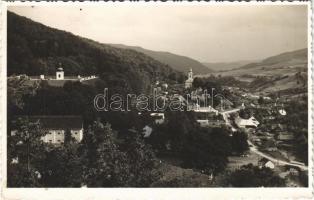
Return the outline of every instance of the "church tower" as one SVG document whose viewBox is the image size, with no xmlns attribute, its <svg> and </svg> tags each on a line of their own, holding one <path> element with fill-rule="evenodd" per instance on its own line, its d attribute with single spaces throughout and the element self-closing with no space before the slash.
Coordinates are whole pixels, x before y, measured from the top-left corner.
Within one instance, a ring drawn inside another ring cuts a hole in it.
<svg viewBox="0 0 314 200">
<path fill-rule="evenodd" d="M 192 68 L 191 68 L 188 73 L 188 79 L 193 79 L 193 75 Z"/>
<path fill-rule="evenodd" d="M 185 88 L 191 88 L 193 83 L 194 78 L 193 80 L 193 73 L 191 68 L 188 73 L 188 78 L 185 82 Z"/>
<path fill-rule="evenodd" d="M 64 72 L 62 66 L 61 68 L 61 64 L 59 64 L 59 67 L 56 72 L 56 80 L 63 80 L 64 78 Z"/>
</svg>

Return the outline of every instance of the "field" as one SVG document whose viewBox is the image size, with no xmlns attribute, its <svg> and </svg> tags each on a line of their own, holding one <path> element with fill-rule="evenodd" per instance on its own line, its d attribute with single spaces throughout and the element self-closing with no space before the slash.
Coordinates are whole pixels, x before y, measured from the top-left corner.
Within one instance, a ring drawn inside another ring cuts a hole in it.
<svg viewBox="0 0 314 200">
<path fill-rule="evenodd" d="M 232 171 L 237 169 L 241 167 L 242 165 L 246 165 L 251 163 L 255 165 L 257 165 L 260 158 L 259 156 L 251 152 L 247 153 L 248 157 L 230 156 L 228 158 L 229 162 L 227 166 L 227 169 Z"/>
</svg>

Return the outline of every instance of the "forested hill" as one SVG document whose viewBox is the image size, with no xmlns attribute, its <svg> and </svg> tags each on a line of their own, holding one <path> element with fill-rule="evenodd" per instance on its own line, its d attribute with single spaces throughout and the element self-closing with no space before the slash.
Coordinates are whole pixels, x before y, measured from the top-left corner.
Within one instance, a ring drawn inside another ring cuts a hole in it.
<svg viewBox="0 0 314 200">
<path fill-rule="evenodd" d="M 192 68 L 193 72 L 196 74 L 207 74 L 213 72 L 213 70 L 207 67 L 198 61 L 189 57 L 175 54 L 168 52 L 158 51 L 154 51 L 135 46 L 129 46 L 121 44 L 109 44 L 112 46 L 124 49 L 131 49 L 145 54 L 163 63 L 167 64 L 172 68 L 178 71 L 180 71 L 186 73 Z"/>
<path fill-rule="evenodd" d="M 122 88 L 125 87 L 135 92 L 140 92 L 148 89 L 149 85 L 155 80 L 182 80 L 183 75 L 167 66 L 144 54 L 133 50 L 116 48 L 111 46 L 98 43 L 94 41 L 79 37 L 67 32 L 54 29 L 8 11 L 8 76 L 15 74 L 38 75 L 42 74 L 49 75 L 54 75 L 58 64 L 61 63 L 66 75 L 72 76 L 81 75 L 90 75 L 94 74 L 98 75 L 108 84 L 120 85 Z"/>
</svg>

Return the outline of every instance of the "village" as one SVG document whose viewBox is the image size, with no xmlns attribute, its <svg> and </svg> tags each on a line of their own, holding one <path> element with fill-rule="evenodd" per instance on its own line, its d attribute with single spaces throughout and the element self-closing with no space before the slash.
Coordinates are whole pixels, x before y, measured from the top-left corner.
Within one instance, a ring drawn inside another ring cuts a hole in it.
<svg viewBox="0 0 314 200">
<path fill-rule="evenodd" d="M 247 90 L 236 87 L 227 87 L 223 86 L 223 90 L 229 92 L 228 99 L 221 94 L 213 94 L 214 88 L 212 88 L 212 93 L 207 95 L 201 87 L 197 88 L 193 87 L 193 82 L 194 78 L 192 68 L 188 73 L 188 77 L 184 85 L 169 85 L 165 82 L 157 81 L 154 86 L 154 90 L 159 96 L 163 103 L 167 104 L 171 100 L 175 99 L 185 106 L 186 111 L 194 112 L 196 117 L 196 121 L 200 126 L 205 128 L 222 127 L 229 129 L 232 137 L 232 132 L 242 131 L 246 133 L 248 138 L 249 149 L 246 153 L 239 155 L 234 155 L 229 157 L 230 162 L 227 168 L 236 169 L 243 165 L 251 163 L 262 167 L 267 167 L 275 171 L 280 177 L 289 179 L 289 186 L 300 186 L 299 176 L 307 172 L 307 166 L 296 158 L 292 152 L 293 146 L 293 142 L 298 141 L 306 140 L 306 138 L 295 138 L 292 132 L 289 132 L 287 124 L 282 124 L 279 119 L 285 118 L 289 114 L 285 109 L 286 100 L 281 98 L 274 99 L 269 96 L 261 96 L 248 92 Z M 65 133 L 69 129 L 74 138 L 79 142 L 83 139 L 83 121 L 81 116 L 33 116 L 31 120 L 35 121 L 40 120 L 48 133 L 41 139 L 45 142 L 56 145 L 63 144 Z M 56 72 L 56 77 L 49 77 L 42 75 L 38 78 L 30 77 L 29 81 L 33 82 L 42 81 L 47 81 L 51 86 L 58 87 L 62 87 L 66 81 L 77 81 L 86 83 L 90 80 L 97 79 L 97 76 L 71 78 L 64 76 L 63 68 L 59 67 Z M 156 125 L 163 124 L 167 119 L 162 111 L 157 112 L 150 112 L 150 116 Z M 153 131 L 152 125 L 147 124 L 143 129 L 143 138 L 149 138 Z M 185 92 L 190 92 L 190 99 L 186 99 Z M 214 106 L 214 98 L 218 105 Z M 138 111 L 138 115 L 143 114 Z"/>
<path fill-rule="evenodd" d="M 155 93 L 156 92 L 163 104 L 169 104 L 170 100 L 177 100 L 183 105 L 185 111 L 193 112 L 200 127 L 207 128 L 227 128 L 230 132 L 230 137 L 234 132 L 241 131 L 247 135 L 249 148 L 245 153 L 229 156 L 229 162 L 227 169 L 234 170 L 251 163 L 258 166 L 269 168 L 274 171 L 282 178 L 286 179 L 290 187 L 302 186 L 300 179 L 308 174 L 308 169 L 305 163 L 298 161 L 293 152 L 293 142 L 305 140 L 307 138 L 295 138 L 295 135 L 289 131 L 288 125 L 280 122 L 284 118 L 290 114 L 285 109 L 286 99 L 278 98 L 274 99 L 269 96 L 260 96 L 241 88 L 222 86 L 224 93 L 228 92 L 228 98 L 221 94 L 214 93 L 215 88 L 210 89 L 212 93 L 208 94 L 200 87 L 196 89 L 193 85 L 194 76 L 191 68 L 188 73 L 187 79 L 184 84 L 171 85 L 165 82 L 158 81 L 153 85 Z M 47 133 L 42 139 L 46 143 L 56 145 L 64 144 L 66 130 L 70 132 L 73 138 L 78 142 L 82 141 L 83 137 L 83 120 L 81 116 L 46 116 L 32 116 L 29 120 L 34 121 L 39 120 Z M 98 78 L 95 76 L 83 77 L 79 76 L 70 78 L 65 76 L 63 70 L 60 66 L 56 72 L 56 77 L 49 77 L 42 75 L 38 78 L 34 77 L 27 78 L 29 82 L 47 81 L 48 84 L 54 87 L 61 87 L 68 81 L 78 81 L 88 85 L 90 81 Z M 167 121 L 165 114 L 161 109 L 157 112 L 148 112 L 153 124 L 147 124 L 143 129 L 143 138 L 149 138 L 153 133 L 153 127 L 161 125 Z M 190 99 L 186 98 L 186 92 L 190 92 Z M 11 134 L 14 135 L 15 130 L 11 130 Z M 139 118 L 143 113 L 139 111 Z M 11 162 L 18 162 L 16 159 Z M 16 77 L 20 79 L 21 75 Z"/>
<path fill-rule="evenodd" d="M 302 137 L 296 138 L 294 134 L 289 129 L 288 124 L 280 123 L 282 119 L 290 114 L 285 109 L 289 100 L 286 98 L 273 98 L 270 96 L 261 96 L 238 87 L 230 87 L 226 86 L 222 88 L 232 94 L 228 99 L 220 94 L 204 96 L 204 91 L 200 88 L 193 88 L 193 73 L 191 69 L 188 73 L 188 79 L 185 81 L 184 88 L 172 90 L 165 87 L 165 84 L 158 84 L 160 93 L 163 94 L 165 99 L 169 99 L 172 97 L 176 97 L 186 103 L 188 109 L 195 113 L 197 119 L 197 123 L 202 127 L 206 127 L 210 128 L 217 127 L 226 127 L 233 132 L 242 131 L 246 133 L 248 137 L 249 150 L 243 154 L 230 156 L 228 168 L 232 170 L 239 168 L 243 165 L 252 163 L 261 167 L 266 167 L 272 169 L 282 178 L 286 179 L 288 186 L 293 187 L 303 186 L 300 179 L 307 176 L 308 168 L 305 164 L 297 159 L 293 153 L 293 142 L 305 142 L 307 139 Z M 164 113 L 152 113 L 151 115 L 155 120 L 155 124 L 162 124 L 166 119 Z M 184 89 L 191 91 L 192 97 L 190 102 L 185 99 L 183 95 L 176 93 L 178 91 L 184 91 Z M 215 98 L 219 98 L 219 104 L 214 107 L 212 102 L 211 106 L 201 107 L 207 97 L 210 103 Z M 151 133 L 151 129 L 144 128 Z M 146 132 L 145 137 L 150 137 Z"/>
<path fill-rule="evenodd" d="M 304 191 L 311 193 L 311 126 L 311 80 L 310 51 L 308 38 L 310 5 L 260 5 L 256 6 L 228 5 L 224 9 L 215 5 L 170 5 L 152 6 L 135 5 L 131 7 L 109 6 L 49 7 L 37 5 L 23 6 L 8 5 L 4 13 L 6 58 L 4 71 L 5 80 L 3 86 L 5 116 L 4 121 L 5 175 L 3 184 L 5 188 L 61 188 L 155 188 L 232 188 L 242 190 L 246 188 L 282 189 Z M 257 197 L 270 197 L 272 193 L 261 193 Z M 189 193 L 187 199 L 194 195 Z"/>
</svg>

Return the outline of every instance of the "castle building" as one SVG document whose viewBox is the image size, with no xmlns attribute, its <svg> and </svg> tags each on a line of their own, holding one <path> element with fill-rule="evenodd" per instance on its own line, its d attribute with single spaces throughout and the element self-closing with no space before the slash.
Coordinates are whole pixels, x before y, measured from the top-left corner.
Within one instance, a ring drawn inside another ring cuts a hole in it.
<svg viewBox="0 0 314 200">
<path fill-rule="evenodd" d="M 188 78 L 185 82 L 185 88 L 191 88 L 193 83 L 194 78 L 193 77 L 193 73 L 191 68 L 188 73 Z"/>
</svg>

